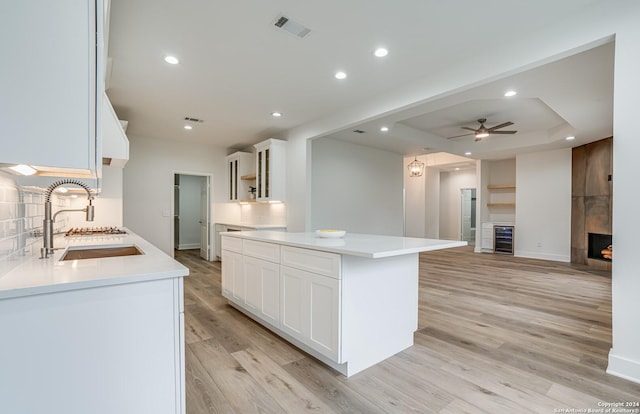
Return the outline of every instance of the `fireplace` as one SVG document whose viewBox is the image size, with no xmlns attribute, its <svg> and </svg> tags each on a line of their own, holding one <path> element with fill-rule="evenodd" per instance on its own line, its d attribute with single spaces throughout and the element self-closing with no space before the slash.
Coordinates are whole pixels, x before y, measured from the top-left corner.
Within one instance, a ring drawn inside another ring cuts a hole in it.
<svg viewBox="0 0 640 414">
<path fill-rule="evenodd" d="M 612 245 L 612 235 L 608 234 L 588 233 L 588 258 L 607 261 L 611 261 L 612 254 L 610 246 Z"/>
</svg>

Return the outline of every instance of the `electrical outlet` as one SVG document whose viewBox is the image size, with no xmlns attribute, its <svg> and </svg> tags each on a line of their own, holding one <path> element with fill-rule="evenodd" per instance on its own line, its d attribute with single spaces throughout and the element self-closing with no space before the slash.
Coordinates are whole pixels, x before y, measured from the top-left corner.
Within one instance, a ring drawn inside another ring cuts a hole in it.
<svg viewBox="0 0 640 414">
<path fill-rule="evenodd" d="M 537 242 L 537 247 L 540 248 L 542 247 L 542 242 Z"/>
</svg>

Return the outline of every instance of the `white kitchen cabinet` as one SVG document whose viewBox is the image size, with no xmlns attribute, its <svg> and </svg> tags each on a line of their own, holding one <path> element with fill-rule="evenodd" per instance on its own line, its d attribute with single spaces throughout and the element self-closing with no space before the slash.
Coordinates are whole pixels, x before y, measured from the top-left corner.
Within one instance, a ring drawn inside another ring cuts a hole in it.
<svg viewBox="0 0 640 414">
<path fill-rule="evenodd" d="M 222 295 L 228 299 L 240 303 L 244 303 L 245 295 L 245 290 L 243 270 L 243 261 L 242 254 L 225 249 L 223 244 L 221 255 L 222 263 Z"/>
<path fill-rule="evenodd" d="M 220 261 L 221 259 L 222 253 L 221 238 L 220 234 L 227 231 L 227 226 L 223 224 L 215 223 L 215 252 L 216 256 Z"/>
<path fill-rule="evenodd" d="M 146 413 L 171 414 L 184 413 L 184 314 L 182 277 L 41 294 L 0 300 L 0 327 L 3 337 L 0 343 L 0 412 L 7 413 L 123 414 Z"/>
<path fill-rule="evenodd" d="M 32 0 L 28 1 L 0 1 L 0 49 L 2 53 L 2 75 L 0 79 L 0 135 L 12 144 L 4 146 L 0 154 L 0 163 L 22 164 L 83 170 L 95 173 L 99 170 L 102 162 L 99 117 L 102 95 L 102 90 L 97 94 L 97 79 L 101 79 L 103 67 L 102 37 L 103 7 L 102 0 Z"/>
<path fill-rule="evenodd" d="M 243 263 L 245 294 L 244 304 L 249 311 L 268 322 L 276 326 L 278 325 L 280 317 L 280 305 L 279 301 L 280 287 L 280 269 L 279 264 L 248 256 L 244 256 Z"/>
<path fill-rule="evenodd" d="M 340 280 L 325 276 L 285 266 L 280 266 L 281 279 L 280 308 L 282 313 L 280 327 L 285 332 L 313 349 L 338 363 L 342 362 L 339 353 L 340 327 Z"/>
<path fill-rule="evenodd" d="M 286 141 L 274 139 L 269 139 L 260 143 L 254 145 L 256 152 L 256 201 L 285 201 L 286 175 Z"/>
<path fill-rule="evenodd" d="M 466 242 L 367 235 L 347 235 L 344 239 L 334 240 L 319 239 L 312 233 L 297 233 L 253 231 L 222 234 L 223 254 L 226 245 L 236 250 L 242 241 L 242 254 L 246 265 L 249 253 L 259 260 L 279 264 L 279 320 L 277 324 L 260 316 L 256 306 L 250 307 L 244 302 L 226 295 L 231 305 L 311 355 L 348 377 L 365 369 L 411 346 L 418 326 L 418 294 L 419 252 L 466 245 Z M 231 284 L 231 278 L 224 274 L 231 268 L 223 266 L 223 285 Z M 268 291 L 261 287 L 261 294 L 275 296 L 273 291 Z M 260 286 L 258 282 L 247 281 L 247 292 L 250 284 Z M 258 298 L 258 288 L 250 294 Z M 276 269 L 271 266 L 273 278 Z M 279 248 L 279 261 L 275 255 Z M 261 274 L 256 270 L 248 273 Z M 248 302 L 261 303 L 253 299 Z"/>
<path fill-rule="evenodd" d="M 494 247 L 493 224 L 492 222 L 482 222 L 481 246 L 482 251 L 489 252 L 493 252 Z"/>
<path fill-rule="evenodd" d="M 241 201 L 249 199 L 249 188 L 255 179 L 256 178 L 250 178 L 254 175 L 253 170 L 254 163 L 253 154 L 244 152 L 236 152 L 226 157 L 227 167 L 227 199 L 230 201 Z"/>
<path fill-rule="evenodd" d="M 222 236 L 222 295 L 246 311 L 290 335 L 302 343 L 333 361 L 340 362 L 340 255 L 279 245 L 274 243 L 268 243 Z M 242 254 L 237 253 L 238 247 L 237 242 L 242 242 Z"/>
</svg>

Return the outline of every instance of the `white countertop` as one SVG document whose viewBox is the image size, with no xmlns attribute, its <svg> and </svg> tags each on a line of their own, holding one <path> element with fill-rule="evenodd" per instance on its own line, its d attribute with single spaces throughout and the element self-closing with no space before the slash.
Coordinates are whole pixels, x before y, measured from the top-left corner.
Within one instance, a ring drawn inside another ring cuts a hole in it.
<svg viewBox="0 0 640 414">
<path fill-rule="evenodd" d="M 381 258 L 463 246 L 467 245 L 467 241 L 458 241 L 375 235 L 347 233 L 343 238 L 334 239 L 317 237 L 315 233 L 299 233 L 268 231 L 242 231 L 221 233 L 225 237 L 234 237 L 276 243 L 284 245 L 349 255 L 371 258 Z"/>
<path fill-rule="evenodd" d="M 287 226 L 283 224 L 254 224 L 248 223 L 226 222 L 217 222 L 214 224 L 219 224 L 228 226 L 232 226 L 245 228 L 250 229 L 283 229 Z"/>
<path fill-rule="evenodd" d="M 189 272 L 187 268 L 142 238 L 126 230 L 129 234 L 121 235 L 98 235 L 65 237 L 61 235 L 54 238 L 54 246 L 57 250 L 48 259 L 40 259 L 39 248 L 33 248 L 34 252 L 31 256 L 23 258 L 21 263 L 4 274 L 0 276 L 0 299 L 12 298 L 47 293 L 162 279 L 187 276 Z M 59 261 L 69 246 L 127 246 L 135 244 L 144 254 L 140 255 L 78 260 Z"/>
</svg>

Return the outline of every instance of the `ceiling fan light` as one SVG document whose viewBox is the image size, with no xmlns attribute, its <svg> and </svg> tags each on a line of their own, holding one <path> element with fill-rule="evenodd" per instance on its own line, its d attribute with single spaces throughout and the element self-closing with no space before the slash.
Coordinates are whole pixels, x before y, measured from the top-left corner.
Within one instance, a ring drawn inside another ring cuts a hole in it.
<svg viewBox="0 0 640 414">
<path fill-rule="evenodd" d="M 485 138 L 489 136 L 489 132 L 487 131 L 477 131 L 475 134 L 475 138 Z"/>
</svg>

